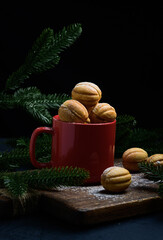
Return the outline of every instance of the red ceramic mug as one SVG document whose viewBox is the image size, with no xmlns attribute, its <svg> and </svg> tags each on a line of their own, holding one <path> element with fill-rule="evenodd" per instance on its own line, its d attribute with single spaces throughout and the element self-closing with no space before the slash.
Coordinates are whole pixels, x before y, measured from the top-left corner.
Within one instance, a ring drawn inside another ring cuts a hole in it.
<svg viewBox="0 0 163 240">
<path fill-rule="evenodd" d="M 87 169 L 90 173 L 90 178 L 86 181 L 89 183 L 99 183 L 100 181 L 102 172 L 107 168 L 114 165 L 115 134 L 116 126 L 116 120 L 112 122 L 104 123 L 93 123 L 88 124 L 78 123 L 64 122 L 60 120 L 58 115 L 53 117 L 53 127 L 40 127 L 34 130 L 31 137 L 30 144 L 30 156 L 32 164 L 37 168 L 52 167 L 67 166 L 78 167 Z M 35 145 L 37 137 L 41 133 L 47 133 L 52 135 L 52 146 L 51 161 L 47 163 L 40 163 L 36 161 L 35 154 Z"/>
</svg>

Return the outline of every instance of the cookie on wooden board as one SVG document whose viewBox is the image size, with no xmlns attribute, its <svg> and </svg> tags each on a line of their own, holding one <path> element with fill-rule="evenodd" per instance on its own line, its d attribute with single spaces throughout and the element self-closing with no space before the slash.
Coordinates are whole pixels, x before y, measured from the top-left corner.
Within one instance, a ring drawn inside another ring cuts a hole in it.
<svg viewBox="0 0 163 240">
<path fill-rule="evenodd" d="M 113 166 L 115 167 L 110 167 L 104 170 L 104 171 L 101 176 L 101 183 L 105 189 L 111 192 L 122 192 L 130 185 L 131 181 L 131 176 L 130 172 L 126 169 L 121 167 L 119 167 Z"/>
<path fill-rule="evenodd" d="M 139 171 L 139 168 L 138 163 L 139 163 L 146 160 L 148 156 L 148 154 L 144 149 L 135 147 L 134 148 L 130 148 L 125 151 L 122 156 L 123 161 L 122 161 L 124 168 L 129 169 L 127 170 L 135 172 Z"/>
</svg>

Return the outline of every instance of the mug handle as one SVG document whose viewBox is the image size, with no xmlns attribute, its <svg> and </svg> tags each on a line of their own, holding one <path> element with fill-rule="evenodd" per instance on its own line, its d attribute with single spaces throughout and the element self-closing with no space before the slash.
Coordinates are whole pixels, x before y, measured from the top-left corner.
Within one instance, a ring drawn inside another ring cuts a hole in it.
<svg viewBox="0 0 163 240">
<path fill-rule="evenodd" d="M 41 163 L 36 160 L 35 155 L 35 147 L 37 136 L 42 133 L 47 133 L 53 135 L 54 133 L 54 132 L 53 128 L 47 127 L 40 127 L 36 128 L 33 132 L 31 136 L 30 143 L 30 148 L 29 148 L 31 163 L 37 168 L 46 168 L 44 167 L 50 168 L 52 167 L 52 163 L 51 161 L 46 163 Z"/>
</svg>

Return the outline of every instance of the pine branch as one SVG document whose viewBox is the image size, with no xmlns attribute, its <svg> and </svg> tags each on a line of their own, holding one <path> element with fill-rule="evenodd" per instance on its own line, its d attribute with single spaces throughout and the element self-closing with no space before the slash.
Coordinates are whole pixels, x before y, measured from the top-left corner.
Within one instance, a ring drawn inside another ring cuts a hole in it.
<svg viewBox="0 0 163 240">
<path fill-rule="evenodd" d="M 39 37 L 35 42 L 32 47 L 27 56 L 23 65 L 19 67 L 19 69 L 11 74 L 7 80 L 5 90 L 15 90 L 20 87 L 21 84 L 33 74 L 37 74 L 52 68 L 59 63 L 60 58 L 59 54 L 64 50 L 73 44 L 80 35 L 82 31 L 81 24 L 73 24 L 67 27 L 62 28 L 64 29 L 54 36 L 53 30 L 49 28 L 43 30 L 43 31 Z"/>
<path fill-rule="evenodd" d="M 162 182 L 163 180 L 163 165 L 159 164 L 161 165 L 157 165 L 157 166 L 152 163 L 144 162 L 140 162 L 139 165 L 140 171 L 144 173 L 146 178 L 150 179 L 150 180 Z"/>
<path fill-rule="evenodd" d="M 29 149 L 25 148 L 25 149 L 16 148 L 8 152 L 9 151 L 1 153 L 0 154 L 0 171 L 8 171 L 16 169 L 22 166 L 27 167 L 25 166 L 30 166 Z"/>
<path fill-rule="evenodd" d="M 141 172 L 143 172 L 146 178 L 153 181 L 158 183 L 158 192 L 160 196 L 163 196 L 163 165 L 157 165 L 157 166 L 152 163 L 145 162 L 141 162 L 138 164 Z"/>
<path fill-rule="evenodd" d="M 134 128 L 136 124 L 136 120 L 133 116 L 129 115 L 120 115 L 117 117 L 116 130 L 116 141 L 121 141 L 122 138 L 130 133 L 130 131 Z"/>
<path fill-rule="evenodd" d="M 17 174 L 11 174 L 9 175 L 3 176 L 4 186 L 8 191 L 8 194 L 13 198 L 19 198 L 23 199 L 27 196 L 28 188 L 28 184 L 21 180 L 23 179 Z"/>
<path fill-rule="evenodd" d="M 52 120 L 52 115 L 51 115 L 49 110 L 52 109 L 54 110 L 59 108 L 62 103 L 68 99 L 69 99 L 69 96 L 65 94 L 50 94 L 46 95 L 41 93 L 39 89 L 35 87 L 29 87 L 24 89 L 22 88 L 18 89 L 13 95 L 8 95 L 4 93 L 0 93 L 0 107 L 6 109 L 22 108 L 22 109 L 27 111 L 30 114 L 36 119 L 45 124 L 51 124 Z"/>
<path fill-rule="evenodd" d="M 29 139 L 21 138 L 17 140 L 16 148 L 9 152 L 5 152 L 1 154 L 0 163 L 1 170 L 0 177 L 0 187 L 7 189 L 9 195 L 13 198 L 18 198 L 23 201 L 28 196 L 32 189 L 50 189 L 58 186 L 65 185 L 63 186 L 81 185 L 89 177 L 89 173 L 85 170 L 80 168 L 64 167 L 60 168 L 35 170 L 28 170 L 21 172 L 20 171 L 14 172 L 8 172 L 16 168 L 21 167 L 30 166 L 29 149 Z M 51 154 L 51 139 L 49 135 L 45 134 L 38 137 L 36 144 L 36 157 L 41 163 L 41 161 L 45 162 L 50 160 Z"/>
<path fill-rule="evenodd" d="M 53 188 L 61 186 L 77 186 L 83 184 L 85 180 L 89 177 L 89 172 L 81 168 L 63 167 L 57 167 L 59 168 L 55 168 L 47 169 L 45 168 L 41 170 L 26 171 L 24 174 L 24 178 L 26 183 L 27 181 L 30 188 L 38 189 L 42 189 Z"/>
<path fill-rule="evenodd" d="M 2 172 L 0 174 L 0 184 L 1 188 L 5 187 L 8 191 L 12 198 L 24 198 L 27 194 L 30 189 L 50 189 L 61 186 L 75 186 L 82 185 L 87 178 L 89 178 L 89 172 L 84 169 L 80 168 L 64 167 L 60 167 L 62 168 L 53 168 L 49 169 L 33 170 L 34 171 L 29 170 L 22 172 L 12 172 L 14 173 Z"/>
<path fill-rule="evenodd" d="M 142 128 L 135 128 L 130 135 L 130 140 L 132 139 L 133 144 L 135 140 L 136 143 L 145 144 L 150 144 L 152 142 L 153 145 L 153 139 L 156 143 L 157 141 L 157 145 L 161 140 L 162 143 L 163 137 L 163 129 L 159 128 L 161 129 L 150 129 L 150 130 Z"/>
<path fill-rule="evenodd" d="M 82 29 L 81 24 L 71 24 L 73 25 L 69 25 L 67 28 L 65 27 L 58 33 L 55 34 L 54 38 L 54 42 L 55 50 L 57 54 L 62 52 L 64 50 L 72 45 L 76 39 L 77 38 L 79 37 L 82 32 Z"/>
<path fill-rule="evenodd" d="M 24 80 L 29 78 L 32 73 L 37 73 L 41 72 L 42 68 L 39 67 L 44 67 L 44 63 L 48 62 L 48 58 L 49 60 L 49 67 L 53 67 L 48 55 L 46 58 L 46 54 L 49 55 L 49 49 L 52 44 L 53 46 L 53 40 L 54 42 L 53 35 L 53 30 L 49 28 L 44 30 L 43 31 L 32 47 L 32 48 L 27 57 L 24 64 L 15 72 L 12 73 L 7 80 L 5 90 L 10 89 L 14 90 L 20 86 L 20 84 L 24 82 Z M 56 65 L 57 64 L 59 60 L 57 55 L 56 57 L 51 51 L 51 56 L 54 61 L 54 65 L 56 61 Z"/>
<path fill-rule="evenodd" d="M 132 126 L 132 127 L 136 125 L 136 121 L 135 117 L 134 117 L 130 115 L 125 114 L 123 115 L 124 114 L 117 116 L 117 125 L 127 125 Z"/>
<path fill-rule="evenodd" d="M 11 171 L 22 168 L 32 168 L 32 165 L 30 161 L 29 150 L 29 145 L 30 139 L 28 138 L 20 138 L 16 140 L 15 141 L 11 139 L 9 140 L 14 148 L 10 151 L 8 151 L 0 153 L 0 171 Z M 36 143 L 36 157 L 39 163 L 40 162 L 49 162 L 51 158 L 51 136 L 47 134 L 43 134 L 39 136 L 38 137 Z"/>
<path fill-rule="evenodd" d="M 127 149 L 132 147 L 135 146 L 145 149 L 148 153 L 150 155 L 154 154 L 157 152 L 163 152 L 163 143 L 162 145 L 163 137 L 163 128 L 157 129 L 150 129 L 136 128 L 135 125 L 135 120 L 127 123 L 128 119 L 127 115 L 126 117 L 120 115 L 120 120 L 117 124 L 116 135 L 116 146 L 115 153 L 116 157 L 122 157 L 123 152 Z M 131 119 L 132 120 L 133 119 L 129 117 L 129 119 Z M 125 121 L 125 117 L 126 119 L 126 124 Z"/>
<path fill-rule="evenodd" d="M 41 95 L 43 96 L 33 99 L 35 100 L 30 100 L 26 102 L 23 106 L 26 110 L 29 113 L 36 119 L 45 124 L 51 124 L 52 122 L 52 116 L 49 111 L 51 109 L 53 109 L 54 110 L 59 108 L 62 103 L 68 99 L 69 99 L 69 96 L 65 94 L 48 94 L 47 96 L 43 94 Z"/>
<path fill-rule="evenodd" d="M 135 127 L 136 123 L 136 119 L 133 116 L 129 115 L 120 115 L 117 117 L 116 130 L 116 142 L 115 155 L 117 158 L 121 157 L 123 152 L 127 149 L 128 145 L 127 146 L 128 141 L 127 140 L 130 135 L 132 131 Z"/>
</svg>

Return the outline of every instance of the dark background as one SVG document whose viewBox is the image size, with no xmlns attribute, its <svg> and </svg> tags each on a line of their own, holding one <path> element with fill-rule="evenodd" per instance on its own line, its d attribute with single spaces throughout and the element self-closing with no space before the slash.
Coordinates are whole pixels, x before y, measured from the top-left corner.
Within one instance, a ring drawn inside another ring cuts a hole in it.
<svg viewBox="0 0 163 240">
<path fill-rule="evenodd" d="M 26 85 L 33 85 L 38 87 L 42 92 L 49 93 L 65 93 L 70 94 L 75 84 L 81 81 L 88 81 L 96 83 L 101 89 L 103 94 L 101 102 L 107 102 L 114 106 L 118 115 L 123 114 L 130 114 L 136 117 L 139 126 L 147 128 L 162 127 L 162 78 L 163 74 L 162 70 L 163 66 L 163 7 L 148 7 L 122 6 L 110 7 L 100 1 L 97 3 L 85 3 L 77 1 L 62 1 L 56 4 L 54 0 L 50 5 L 45 1 L 36 6 L 23 3 L 22 1 L 22 5 L 12 5 L 1 6 L 0 11 L 0 89 L 3 89 L 6 78 L 22 64 L 33 42 L 40 34 L 44 28 L 50 27 L 56 32 L 72 23 L 81 23 L 83 31 L 79 39 L 68 49 L 62 54 L 60 63 L 55 68 L 37 76 L 33 76 L 28 80 Z M 0 136 L 8 135 L 12 136 L 28 134 L 29 136 L 38 123 L 33 121 L 33 119 L 21 110 L 8 111 L 0 111 L 1 117 Z"/>
</svg>

